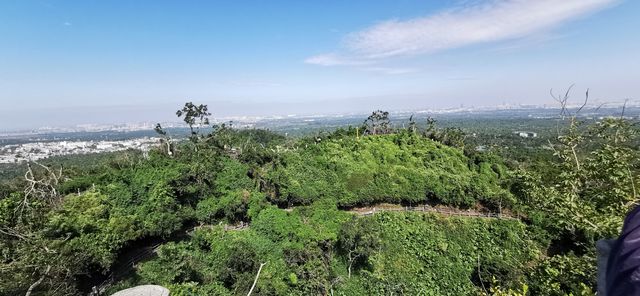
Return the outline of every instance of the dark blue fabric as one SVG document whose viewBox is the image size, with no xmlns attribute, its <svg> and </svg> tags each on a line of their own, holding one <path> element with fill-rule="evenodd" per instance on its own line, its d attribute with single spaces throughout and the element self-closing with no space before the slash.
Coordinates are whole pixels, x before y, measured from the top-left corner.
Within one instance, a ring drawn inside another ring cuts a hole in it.
<svg viewBox="0 0 640 296">
<path fill-rule="evenodd" d="M 625 219 L 621 235 L 614 244 L 610 253 L 608 262 L 606 280 L 607 292 L 606 296 L 631 295 L 640 295 L 640 207 L 637 207 L 629 213 Z"/>
</svg>

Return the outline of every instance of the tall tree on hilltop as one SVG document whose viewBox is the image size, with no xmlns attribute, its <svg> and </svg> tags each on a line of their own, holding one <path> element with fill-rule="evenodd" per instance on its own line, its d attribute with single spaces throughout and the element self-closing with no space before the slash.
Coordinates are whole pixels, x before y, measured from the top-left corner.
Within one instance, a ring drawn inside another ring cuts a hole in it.
<svg viewBox="0 0 640 296">
<path fill-rule="evenodd" d="M 208 110 L 208 106 L 203 104 L 197 105 L 197 106 L 191 102 L 187 102 L 182 109 L 176 111 L 176 115 L 183 118 L 183 121 L 189 126 L 191 134 L 190 138 L 193 142 L 197 141 L 197 137 L 199 133 L 199 129 L 201 126 L 205 126 L 209 125 L 209 118 L 208 118 L 211 114 Z"/>
<path fill-rule="evenodd" d="M 389 112 L 380 110 L 376 110 L 364 121 L 365 129 L 366 127 L 365 134 L 370 134 L 374 135 L 379 134 L 386 134 L 390 132 L 390 127 Z"/>
</svg>

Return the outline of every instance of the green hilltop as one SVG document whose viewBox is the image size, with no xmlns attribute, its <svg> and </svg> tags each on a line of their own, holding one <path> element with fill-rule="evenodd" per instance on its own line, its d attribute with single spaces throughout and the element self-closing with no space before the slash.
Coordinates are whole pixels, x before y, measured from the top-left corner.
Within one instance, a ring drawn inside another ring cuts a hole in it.
<svg viewBox="0 0 640 296">
<path fill-rule="evenodd" d="M 410 124 L 407 128 L 392 129 L 384 112 L 376 111 L 363 125 L 295 139 L 264 130 L 243 130 L 220 124 L 208 130 L 207 107 L 190 104 L 180 111 L 192 133 L 187 141 L 175 141 L 159 124 L 156 129 L 163 139 L 157 148 L 147 153 L 128 151 L 106 155 L 77 156 L 71 161 L 30 163 L 25 176 L 3 181 L 0 193 L 0 295 L 18 295 L 32 290 L 39 295 L 80 295 L 95 291 L 105 294 L 136 285 L 155 284 L 168 287 L 172 295 L 246 295 L 250 290 L 257 295 L 593 295 L 595 291 L 595 240 L 617 235 L 625 214 L 637 199 L 635 184 L 639 170 L 636 125 L 626 119 L 610 119 L 594 122 L 564 121 L 557 137 L 549 138 L 549 147 L 517 147 L 506 151 L 483 136 L 481 144 L 458 128 L 439 129 L 431 119 L 426 125 Z M 495 141 L 519 143 L 524 140 L 512 135 Z M 475 149 L 477 144 L 487 145 L 490 149 Z"/>
</svg>

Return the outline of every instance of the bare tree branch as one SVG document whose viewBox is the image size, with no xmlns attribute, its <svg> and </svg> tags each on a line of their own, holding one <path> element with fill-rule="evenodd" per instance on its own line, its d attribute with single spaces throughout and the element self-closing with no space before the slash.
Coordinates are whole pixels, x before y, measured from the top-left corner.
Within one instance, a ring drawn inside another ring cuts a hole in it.
<svg viewBox="0 0 640 296">
<path fill-rule="evenodd" d="M 247 295 L 248 296 L 250 296 L 254 289 L 257 283 L 257 281 L 259 277 L 261 271 L 263 267 L 263 266 L 267 264 L 267 262 L 263 263 L 261 263 L 255 278 L 252 286 Z"/>
<path fill-rule="evenodd" d="M 16 209 L 16 211 L 20 211 L 21 216 L 24 210 L 30 207 L 30 199 L 41 199 L 51 203 L 55 202 L 58 199 L 59 195 L 57 188 L 62 178 L 63 169 L 61 166 L 56 172 L 49 167 L 32 160 L 27 163 L 27 170 L 24 175 L 24 178 L 27 184 L 24 190 L 24 195 L 23 200 Z M 40 174 L 36 174 L 31 163 L 35 164 L 44 170 L 44 175 Z"/>
<path fill-rule="evenodd" d="M 589 97 L 589 89 L 586 90 L 585 99 L 583 103 L 578 109 L 575 113 L 576 116 L 580 113 L 583 108 L 587 105 Z"/>
<path fill-rule="evenodd" d="M 626 108 L 627 102 L 628 104 L 629 99 L 625 99 L 625 102 L 624 102 L 621 114 L 620 119 L 624 119 L 624 115 Z"/>
<path fill-rule="evenodd" d="M 44 274 L 35 282 L 29 287 L 25 295 L 26 296 L 30 296 L 34 289 L 39 285 L 40 285 L 45 278 L 47 276 L 51 269 L 51 265 L 47 265 L 47 268 Z"/>
</svg>

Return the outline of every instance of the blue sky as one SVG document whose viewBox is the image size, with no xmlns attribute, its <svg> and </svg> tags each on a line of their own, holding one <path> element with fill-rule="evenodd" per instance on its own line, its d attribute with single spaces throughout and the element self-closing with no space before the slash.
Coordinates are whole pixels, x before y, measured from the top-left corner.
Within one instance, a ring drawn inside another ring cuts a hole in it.
<svg viewBox="0 0 640 296">
<path fill-rule="evenodd" d="M 579 93 L 589 87 L 594 100 L 609 101 L 638 98 L 640 70 L 640 18 L 640 1 L 594 0 L 488 0 L 412 1 L 408 0 L 300 1 L 50 1 L 0 0 L 0 129 L 31 126 L 72 124 L 90 122 L 135 121 L 171 119 L 174 110 L 187 100 L 209 104 L 215 116 L 328 113 L 363 111 L 381 108 L 393 110 L 525 103 L 534 104 L 553 103 L 548 94 L 550 88 L 563 89 L 574 83 Z"/>
</svg>

